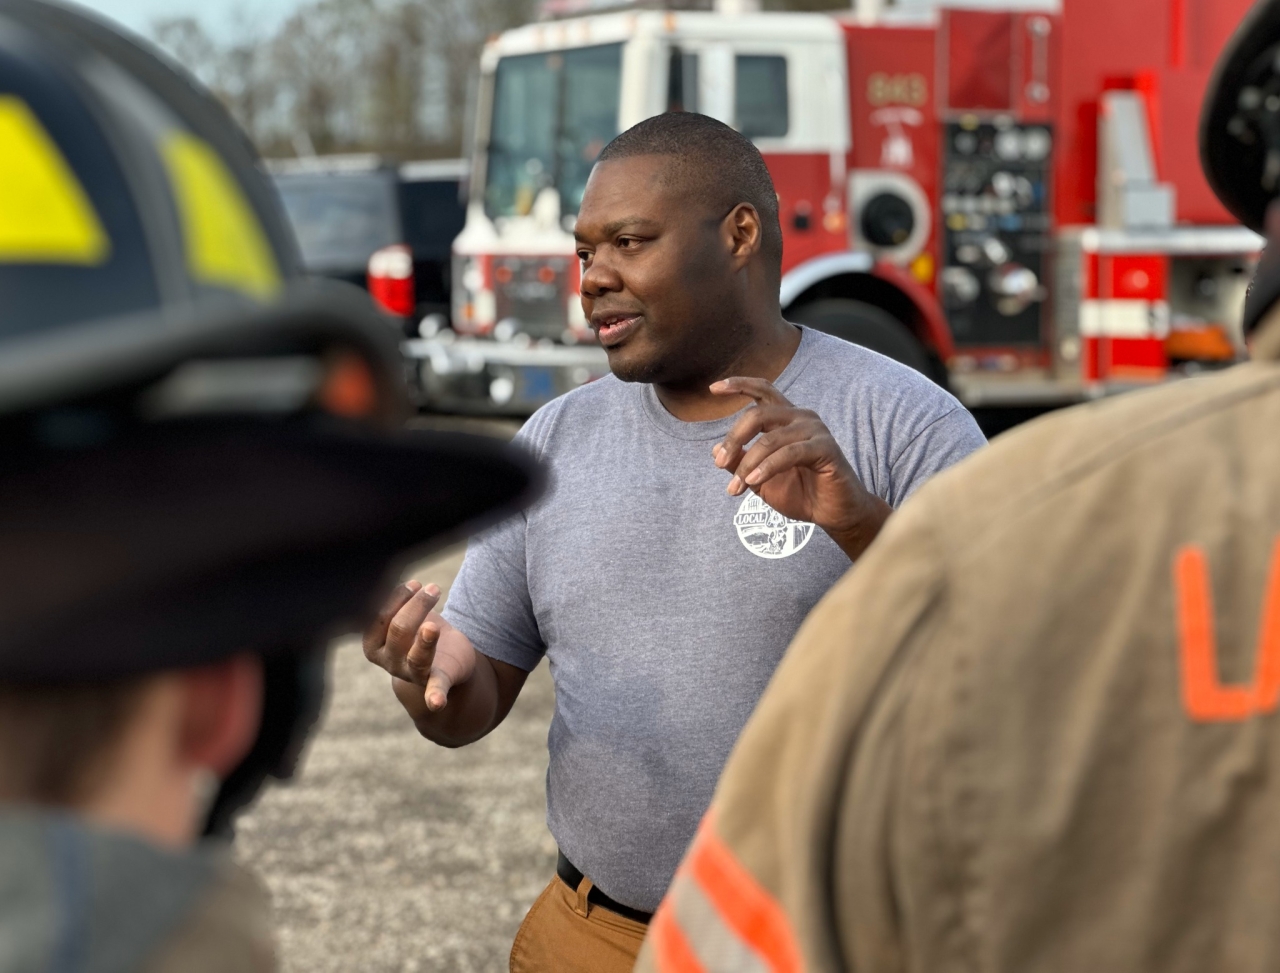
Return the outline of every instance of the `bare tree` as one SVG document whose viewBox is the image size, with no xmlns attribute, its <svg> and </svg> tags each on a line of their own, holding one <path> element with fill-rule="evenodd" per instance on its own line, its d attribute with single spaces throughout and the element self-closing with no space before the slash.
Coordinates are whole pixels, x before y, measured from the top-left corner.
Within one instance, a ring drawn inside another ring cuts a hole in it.
<svg viewBox="0 0 1280 973">
<path fill-rule="evenodd" d="M 197 19 L 189 16 L 158 19 L 152 23 L 151 32 L 154 40 L 178 62 L 208 86 L 215 86 L 219 69 L 221 52 Z"/>
<path fill-rule="evenodd" d="M 188 16 L 163 19 L 152 25 L 153 37 L 218 94 L 265 154 L 349 151 L 374 151 L 399 158 L 450 155 L 463 151 L 467 91 L 486 38 L 535 18 L 538 0 L 306 0 L 281 25 L 269 32 L 242 25 L 231 40 L 216 40 L 198 19 Z M 762 0 L 766 9 L 848 9 L 849 0 Z"/>
<path fill-rule="evenodd" d="M 461 151 L 468 80 L 476 70 L 481 49 L 488 37 L 534 18 L 536 0 L 306 0 L 271 33 L 243 28 L 232 41 L 219 40 L 194 17 L 167 18 L 153 23 L 152 34 L 156 41 L 215 91 L 265 154 L 292 154 L 300 152 L 375 151 L 401 158 L 452 155 Z"/>
<path fill-rule="evenodd" d="M 487 39 L 505 30 L 528 22 L 535 17 L 536 0 L 405 0 L 419 11 L 427 30 L 426 42 L 433 55 L 444 67 L 443 74 L 447 100 L 451 110 L 448 116 L 448 143 L 460 147 L 465 124 L 464 114 L 469 80 L 477 71 L 480 52 Z"/>
<path fill-rule="evenodd" d="M 376 37 L 365 53 L 365 71 L 369 86 L 370 141 L 383 152 L 403 152 L 421 143 L 420 118 L 424 84 L 425 61 L 428 56 L 423 19 L 413 5 L 406 3 L 384 12 Z"/>
<path fill-rule="evenodd" d="M 242 29 L 236 40 L 221 44 L 215 41 L 196 18 L 184 16 L 157 20 L 152 25 L 152 35 L 159 45 L 166 50 L 184 67 L 210 88 L 226 105 L 236 119 L 255 140 L 261 140 L 269 134 L 266 126 L 277 95 L 266 44 L 252 32 Z"/>
</svg>

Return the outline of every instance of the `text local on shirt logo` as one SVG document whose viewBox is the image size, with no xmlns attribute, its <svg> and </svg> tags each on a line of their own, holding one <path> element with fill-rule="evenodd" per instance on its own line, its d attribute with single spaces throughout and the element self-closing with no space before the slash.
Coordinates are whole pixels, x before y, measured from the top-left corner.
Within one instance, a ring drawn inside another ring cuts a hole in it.
<svg viewBox="0 0 1280 973">
<path fill-rule="evenodd" d="M 773 559 L 786 557 L 796 553 L 806 546 L 815 531 L 815 524 L 791 519 L 777 512 L 754 493 L 748 493 L 744 499 L 733 519 L 734 526 L 743 545 L 754 554 L 762 558 Z"/>
</svg>

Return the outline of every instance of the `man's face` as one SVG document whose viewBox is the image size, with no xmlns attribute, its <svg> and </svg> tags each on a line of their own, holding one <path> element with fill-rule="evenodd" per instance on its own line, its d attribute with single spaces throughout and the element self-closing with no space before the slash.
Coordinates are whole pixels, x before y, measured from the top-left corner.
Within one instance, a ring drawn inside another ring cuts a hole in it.
<svg viewBox="0 0 1280 973">
<path fill-rule="evenodd" d="M 608 355 L 611 369 L 620 380 L 672 385 L 698 382 L 714 371 L 732 345 L 738 299 L 733 288 L 735 269 L 721 224 L 727 214 L 711 212 L 707 205 L 662 179 L 663 169 L 671 161 L 659 156 L 640 156 L 597 163 L 588 182 L 574 232 L 583 269 L 581 294 L 584 311 Z"/>
</svg>

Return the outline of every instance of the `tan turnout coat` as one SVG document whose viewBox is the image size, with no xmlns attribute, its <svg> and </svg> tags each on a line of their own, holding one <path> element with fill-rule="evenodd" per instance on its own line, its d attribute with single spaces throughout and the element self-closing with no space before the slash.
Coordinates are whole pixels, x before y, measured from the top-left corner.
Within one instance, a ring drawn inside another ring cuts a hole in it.
<svg viewBox="0 0 1280 973">
<path fill-rule="evenodd" d="M 706 820 L 651 927 L 639 971 L 1018 971 L 1276 971 L 1280 967 L 1280 313 L 1274 311 L 1255 338 L 1255 361 L 1220 373 L 1061 412 L 1009 434 L 924 487 L 804 624 L 733 754 Z"/>
</svg>

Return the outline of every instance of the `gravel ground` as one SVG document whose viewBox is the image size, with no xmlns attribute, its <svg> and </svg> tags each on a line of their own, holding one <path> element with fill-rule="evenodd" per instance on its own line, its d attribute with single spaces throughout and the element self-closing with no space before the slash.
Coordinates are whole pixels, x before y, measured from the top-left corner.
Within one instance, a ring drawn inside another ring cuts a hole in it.
<svg viewBox="0 0 1280 973">
<path fill-rule="evenodd" d="M 510 944 L 523 915 L 553 873 L 556 847 L 545 826 L 546 737 L 554 694 L 545 664 L 534 671 L 506 722 L 484 740 L 460 750 L 446 750 L 421 739 L 391 693 L 388 677 L 364 659 L 357 640 L 341 642 L 331 656 L 331 701 L 294 784 L 270 788 L 239 824 L 238 855 L 263 877 L 272 895 L 283 969 L 288 973 L 343 971 L 505 971 Z M 462 549 L 455 549 L 412 569 L 408 576 L 449 587 L 461 563 Z"/>
</svg>

